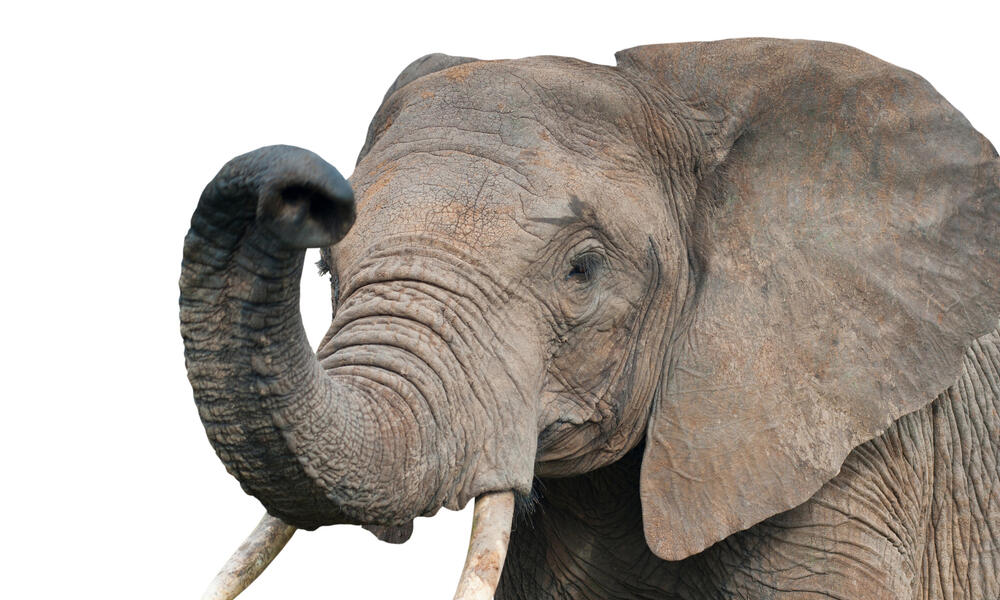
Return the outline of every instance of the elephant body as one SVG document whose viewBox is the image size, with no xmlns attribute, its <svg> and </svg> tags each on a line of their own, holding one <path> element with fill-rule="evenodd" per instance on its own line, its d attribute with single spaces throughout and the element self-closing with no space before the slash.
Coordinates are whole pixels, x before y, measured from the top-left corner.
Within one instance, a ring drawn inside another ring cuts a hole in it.
<svg viewBox="0 0 1000 600">
<path fill-rule="evenodd" d="M 508 560 L 497 598 L 654 599 L 684 600 L 818 598 L 857 599 L 986 599 L 1000 596 L 1000 412 L 1000 331 L 982 337 L 967 351 L 960 380 L 930 404 L 897 420 L 885 433 L 852 450 L 841 471 L 805 503 L 733 535 L 682 561 L 666 562 L 654 555 L 644 543 L 638 487 L 641 447 L 615 464 L 578 477 L 540 481 L 539 504 L 514 530 Z"/>
<path fill-rule="evenodd" d="M 287 146 L 263 148 L 231 160 L 204 190 L 185 242 L 180 305 L 188 373 L 209 439 L 226 467 L 281 525 L 268 531 L 361 524 L 386 541 L 406 541 L 414 518 L 483 498 L 502 498 L 481 511 L 508 521 L 517 497 L 519 510 L 497 598 L 997 598 L 1000 561 L 1000 401 L 1000 160 L 994 147 L 921 77 L 843 45 L 795 40 L 751 39 L 638 47 L 620 52 L 613 67 L 553 56 L 494 62 L 432 54 L 411 64 L 392 85 L 374 118 L 350 182 L 314 153 Z M 308 247 L 318 247 L 331 282 L 332 322 L 316 353 L 308 346 L 298 311 L 299 276 Z M 505 548 L 504 527 L 476 522 L 499 539 L 472 547 Z M 501 551 L 485 569 L 500 579 Z M 492 582 L 462 585 L 489 594 Z"/>
</svg>

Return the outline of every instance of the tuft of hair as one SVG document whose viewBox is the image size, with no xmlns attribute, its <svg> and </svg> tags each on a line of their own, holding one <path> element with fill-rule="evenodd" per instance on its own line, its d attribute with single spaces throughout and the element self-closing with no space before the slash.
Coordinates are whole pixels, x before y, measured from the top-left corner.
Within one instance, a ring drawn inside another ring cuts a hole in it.
<svg viewBox="0 0 1000 600">
<path fill-rule="evenodd" d="M 544 486 L 541 480 L 536 477 L 533 480 L 531 489 L 527 494 L 515 493 L 514 522 L 515 527 L 522 524 L 529 524 L 533 523 L 531 518 L 537 510 L 541 508 L 541 500 L 543 496 Z"/>
</svg>

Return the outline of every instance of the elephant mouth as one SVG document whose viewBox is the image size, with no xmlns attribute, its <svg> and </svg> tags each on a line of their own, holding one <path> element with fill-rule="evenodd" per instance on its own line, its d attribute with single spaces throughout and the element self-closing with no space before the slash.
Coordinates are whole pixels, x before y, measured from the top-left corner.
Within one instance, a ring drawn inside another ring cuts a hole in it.
<svg viewBox="0 0 1000 600">
<path fill-rule="evenodd" d="M 481 494 L 476 498 L 471 536 L 466 560 L 455 595 L 453 600 L 488 600 L 494 597 L 506 556 L 511 530 L 514 507 L 514 494 L 510 491 Z M 232 600 L 250 585 L 264 570 L 290 540 L 296 528 L 266 513 L 255 529 L 240 546 L 211 583 L 201 600 Z"/>
</svg>

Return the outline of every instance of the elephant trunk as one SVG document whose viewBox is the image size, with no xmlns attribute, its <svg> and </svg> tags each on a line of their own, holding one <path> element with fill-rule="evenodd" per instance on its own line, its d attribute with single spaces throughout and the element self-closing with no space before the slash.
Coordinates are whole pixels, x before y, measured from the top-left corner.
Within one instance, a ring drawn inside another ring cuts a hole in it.
<svg viewBox="0 0 1000 600">
<path fill-rule="evenodd" d="M 329 377 L 320 366 L 307 341 L 298 310 L 300 276 L 306 247 L 337 243 L 354 222 L 354 199 L 349 185 L 335 169 L 310 152 L 292 147 L 267 147 L 239 157 L 228 163 L 205 189 L 185 240 L 180 289 L 181 324 L 187 370 L 198 409 L 211 443 L 231 474 L 275 516 L 294 526 L 313 529 L 320 525 L 363 520 L 352 508 L 363 504 L 365 498 L 391 498 L 392 474 L 371 473 L 371 466 L 409 440 L 385 428 L 387 407 L 399 403 L 392 386 L 363 385 L 347 377 Z"/>
<path fill-rule="evenodd" d="M 310 152 L 290 147 L 266 147 L 229 162 L 204 190 L 185 241 L 180 288 L 181 325 L 188 374 L 205 431 L 221 460 L 249 494 L 258 497 L 269 513 L 216 579 L 205 598 L 232 598 L 260 573 L 297 529 L 345 522 L 397 526 L 442 507 L 459 508 L 476 495 L 477 513 L 469 559 L 456 598 L 467 600 L 492 597 L 509 539 L 514 493 L 530 490 L 536 437 L 533 419 L 500 409 L 520 397 L 501 361 L 492 360 L 473 330 L 477 320 L 466 312 L 457 283 L 440 280 L 441 269 L 420 262 L 421 278 L 412 277 L 418 261 L 410 251 L 397 267 L 377 260 L 355 274 L 323 346 L 321 363 L 308 344 L 298 310 L 300 276 L 306 247 L 336 245 L 355 221 L 352 189 L 335 169 Z"/>
</svg>

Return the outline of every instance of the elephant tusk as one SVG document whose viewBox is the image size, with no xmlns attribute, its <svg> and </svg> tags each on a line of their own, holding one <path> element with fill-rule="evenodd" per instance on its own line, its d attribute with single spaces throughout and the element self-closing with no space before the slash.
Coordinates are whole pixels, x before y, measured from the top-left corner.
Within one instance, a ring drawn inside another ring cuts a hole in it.
<svg viewBox="0 0 1000 600">
<path fill-rule="evenodd" d="M 454 600 L 488 600 L 493 599 L 507 553 L 513 515 L 514 497 L 512 491 L 483 494 L 476 499 L 468 554 Z M 266 513 L 257 526 L 215 577 L 204 594 L 201 600 L 233 600 L 255 580 L 278 554 L 297 529 Z"/>
<path fill-rule="evenodd" d="M 467 557 L 454 600 L 489 600 L 493 598 L 500 578 L 509 543 L 514 507 L 514 496 L 511 491 L 484 494 L 478 497 L 475 502 L 472 530 Z"/>
<path fill-rule="evenodd" d="M 266 513 L 256 527 L 227 562 L 213 580 L 204 594 L 201 600 L 231 600 L 237 596 L 255 580 L 278 554 L 296 531 L 295 527 L 286 524 L 277 518 Z"/>
</svg>

